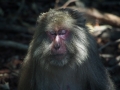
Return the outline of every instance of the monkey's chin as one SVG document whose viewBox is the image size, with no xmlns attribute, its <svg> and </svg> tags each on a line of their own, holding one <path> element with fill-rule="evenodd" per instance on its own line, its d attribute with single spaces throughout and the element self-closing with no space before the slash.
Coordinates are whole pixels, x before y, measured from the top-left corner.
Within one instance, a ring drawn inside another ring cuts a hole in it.
<svg viewBox="0 0 120 90">
<path fill-rule="evenodd" d="M 52 58 L 50 60 L 50 64 L 56 66 L 60 66 L 61 67 L 67 64 L 68 62 L 68 57 L 67 56 L 63 54 L 59 54 L 59 56 L 57 53 L 56 55 L 52 55 Z"/>
</svg>

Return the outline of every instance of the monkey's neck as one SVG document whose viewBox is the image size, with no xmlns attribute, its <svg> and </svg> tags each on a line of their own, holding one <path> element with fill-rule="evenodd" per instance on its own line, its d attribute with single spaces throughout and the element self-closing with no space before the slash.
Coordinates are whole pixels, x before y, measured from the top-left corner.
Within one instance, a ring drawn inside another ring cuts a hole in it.
<svg viewBox="0 0 120 90">
<path fill-rule="evenodd" d="M 72 77 L 74 77 L 76 75 L 77 71 L 77 67 L 72 68 L 68 66 L 69 67 L 63 67 L 65 68 L 59 67 L 61 68 L 55 68 L 55 66 L 53 70 L 52 68 L 50 72 L 49 70 L 49 75 L 47 71 L 46 70 L 47 75 L 51 76 L 51 78 L 56 78 L 54 77 L 61 79 L 59 80 L 66 79 Z"/>
</svg>

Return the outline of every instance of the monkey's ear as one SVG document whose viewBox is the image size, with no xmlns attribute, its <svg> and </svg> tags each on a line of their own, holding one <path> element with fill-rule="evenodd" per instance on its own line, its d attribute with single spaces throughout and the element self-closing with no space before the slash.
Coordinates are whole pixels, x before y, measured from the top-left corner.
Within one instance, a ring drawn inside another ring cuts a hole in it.
<svg viewBox="0 0 120 90">
<path fill-rule="evenodd" d="M 36 25 L 40 24 L 42 21 L 42 23 L 45 22 L 45 18 L 47 17 L 47 13 L 41 13 L 37 19 Z"/>
<path fill-rule="evenodd" d="M 73 10 L 71 14 L 71 15 L 77 22 L 75 23 L 79 26 L 82 26 L 80 25 L 84 26 L 86 22 L 85 14 L 84 13 L 77 10 Z"/>
<path fill-rule="evenodd" d="M 83 25 L 81 26 L 85 26 L 86 20 L 85 16 L 84 18 L 85 14 L 84 13 L 77 10 L 72 9 L 68 8 L 61 8 L 63 9 L 58 9 L 58 11 L 68 12 L 70 16 L 74 19 L 75 19 L 77 25 L 79 26 Z"/>
</svg>

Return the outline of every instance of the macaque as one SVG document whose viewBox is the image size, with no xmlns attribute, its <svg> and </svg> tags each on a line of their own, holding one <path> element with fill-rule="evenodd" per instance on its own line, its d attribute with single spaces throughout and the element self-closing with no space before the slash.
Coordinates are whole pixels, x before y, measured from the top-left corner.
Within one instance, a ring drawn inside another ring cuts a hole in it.
<svg viewBox="0 0 120 90">
<path fill-rule="evenodd" d="M 108 74 L 101 61 L 100 60 L 95 41 L 89 33 L 88 29 L 85 25 L 85 18 L 84 18 L 82 13 L 75 10 L 70 9 L 66 8 L 67 9 L 49 10 L 48 12 L 41 14 L 37 20 L 36 30 L 32 40 L 29 47 L 27 55 L 25 58 L 21 72 L 19 83 L 18 90 L 115 90 L 112 82 Z"/>
</svg>

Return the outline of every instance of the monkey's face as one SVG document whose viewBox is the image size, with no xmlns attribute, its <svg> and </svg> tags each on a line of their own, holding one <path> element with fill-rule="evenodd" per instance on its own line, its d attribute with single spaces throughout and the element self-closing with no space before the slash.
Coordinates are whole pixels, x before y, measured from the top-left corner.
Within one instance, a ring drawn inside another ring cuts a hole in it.
<svg viewBox="0 0 120 90">
<path fill-rule="evenodd" d="M 50 40 L 52 45 L 51 46 L 51 55 L 54 57 L 58 59 L 62 59 L 66 54 L 67 52 L 65 42 L 67 40 L 69 33 L 69 31 L 65 29 L 56 29 L 58 30 L 48 31 L 47 30 L 48 37 Z"/>
<path fill-rule="evenodd" d="M 38 22 L 39 29 L 37 30 L 36 35 L 35 35 L 37 39 L 36 39 L 35 43 L 37 42 L 38 47 L 35 52 L 34 55 L 40 58 L 41 61 L 40 62 L 45 64 L 42 65 L 47 65 L 62 66 L 69 64 L 71 63 L 69 62 L 76 62 L 73 60 L 75 60 L 74 58 L 77 52 L 78 47 L 81 48 L 79 47 L 83 48 L 85 46 L 81 45 L 81 46 L 78 45 L 79 41 L 79 35 L 83 36 L 83 34 L 79 32 L 75 27 L 76 26 L 75 23 L 77 22 L 68 12 L 64 11 L 58 11 L 50 10 L 50 11 L 40 16 Z M 82 54 L 82 51 L 81 52 Z"/>
</svg>

